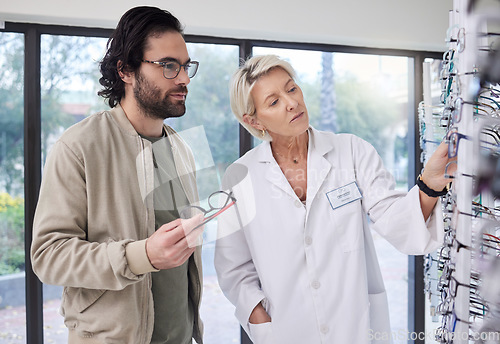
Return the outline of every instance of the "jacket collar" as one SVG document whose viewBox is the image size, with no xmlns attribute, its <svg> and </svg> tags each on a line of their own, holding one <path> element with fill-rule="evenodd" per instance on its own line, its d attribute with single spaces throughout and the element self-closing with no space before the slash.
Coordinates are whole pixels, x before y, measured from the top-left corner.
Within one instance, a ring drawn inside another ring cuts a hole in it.
<svg viewBox="0 0 500 344">
<path fill-rule="evenodd" d="M 125 132 L 130 135 L 137 136 L 139 135 L 129 120 L 125 113 L 120 104 L 118 104 L 109 111 L 112 117 Z M 170 127 L 164 124 L 164 128 L 170 139 L 170 135 L 177 135 L 176 131 Z M 170 140 L 172 145 L 176 144 Z"/>
<path fill-rule="evenodd" d="M 117 123 L 120 127 L 122 129 L 128 134 L 130 135 L 137 136 L 138 134 L 137 132 L 127 117 L 125 113 L 120 104 L 118 104 L 113 108 L 109 111 L 109 112 L 113 118 Z"/>
<path fill-rule="evenodd" d="M 178 175 L 187 197 L 190 203 L 195 204 L 198 200 L 196 189 L 195 171 L 196 167 L 190 150 L 175 130 L 164 124 L 164 128 L 168 135 L 168 139 L 170 143 L 175 164 L 176 171 Z M 135 129 L 129 120 L 121 106 L 118 104 L 108 112 L 119 126 L 126 134 L 140 138 L 140 136 Z M 152 145 L 147 139 L 141 139 L 144 144 L 144 151 L 152 160 Z M 149 194 L 152 190 L 147 189 L 144 194 Z M 153 173 L 153 169 L 150 169 L 149 173 Z"/>
</svg>

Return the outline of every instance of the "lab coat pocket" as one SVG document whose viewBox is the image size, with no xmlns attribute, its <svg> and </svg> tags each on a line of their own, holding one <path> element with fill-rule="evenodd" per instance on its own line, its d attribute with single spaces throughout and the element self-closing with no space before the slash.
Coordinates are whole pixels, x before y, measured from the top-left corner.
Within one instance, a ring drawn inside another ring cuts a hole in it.
<svg viewBox="0 0 500 344">
<path fill-rule="evenodd" d="M 369 294 L 370 312 L 370 329 L 373 336 L 372 343 L 381 344 L 391 344 L 392 342 L 391 327 L 390 329 L 389 314 L 387 295 L 385 291 L 384 292 L 373 294 Z"/>
<path fill-rule="evenodd" d="M 333 218 L 335 241 L 339 242 L 344 252 L 348 252 L 361 249 L 363 248 L 363 221 L 362 216 L 363 216 L 360 199 L 356 201 L 346 204 L 334 209 L 330 208 L 330 212 Z"/>
<path fill-rule="evenodd" d="M 272 322 L 267 322 L 265 323 L 255 324 L 249 323 L 250 336 L 254 344 L 276 344 L 273 336 L 272 327 Z"/>
</svg>

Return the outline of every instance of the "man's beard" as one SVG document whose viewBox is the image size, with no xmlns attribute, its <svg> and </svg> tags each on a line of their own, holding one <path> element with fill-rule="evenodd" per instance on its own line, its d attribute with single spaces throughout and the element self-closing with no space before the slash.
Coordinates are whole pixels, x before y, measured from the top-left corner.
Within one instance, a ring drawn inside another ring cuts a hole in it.
<svg viewBox="0 0 500 344">
<path fill-rule="evenodd" d="M 145 116 L 156 119 L 163 119 L 174 117 L 180 117 L 184 115 L 186 110 L 185 101 L 176 101 L 172 102 L 169 98 L 169 94 L 174 93 L 187 93 L 187 86 L 180 86 L 171 90 L 162 98 L 161 90 L 151 85 L 139 72 L 136 79 L 137 83 L 134 89 L 134 95 L 140 109 Z"/>
</svg>

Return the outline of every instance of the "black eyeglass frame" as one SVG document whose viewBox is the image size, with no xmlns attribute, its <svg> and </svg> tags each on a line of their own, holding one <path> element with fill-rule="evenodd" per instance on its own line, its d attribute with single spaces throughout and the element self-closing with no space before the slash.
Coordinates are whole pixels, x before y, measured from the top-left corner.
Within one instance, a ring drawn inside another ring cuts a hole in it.
<svg viewBox="0 0 500 344">
<path fill-rule="evenodd" d="M 188 206 L 182 209 L 179 213 L 181 214 L 188 210 L 191 214 L 193 208 L 195 211 L 203 213 L 205 217 L 202 223 L 201 223 L 193 229 L 197 228 L 204 225 L 215 218 L 235 204 L 237 201 L 234 196 L 232 191 L 228 193 L 228 192 L 220 190 L 216 191 L 209 195 L 208 200 L 208 204 L 210 208 L 207 210 L 202 207 L 198 206 Z M 228 197 L 222 205 L 213 205 L 210 200 L 214 198 L 213 196 L 220 195 L 218 194 L 222 194 Z M 212 214 L 206 215 L 214 211 L 216 212 Z"/>
<path fill-rule="evenodd" d="M 180 63 L 174 60 L 164 61 L 153 61 L 145 59 L 141 59 L 142 62 L 154 64 L 162 66 L 163 74 L 163 76 L 167 79 L 175 79 L 179 74 L 182 68 L 183 68 L 190 79 L 194 77 L 196 74 L 199 67 L 199 62 L 197 61 L 190 61 L 184 64 L 180 64 Z M 166 66 L 168 64 L 175 64 L 179 66 L 175 69 L 177 71 L 176 72 L 175 76 L 169 77 L 165 76 L 167 71 Z M 195 66 L 194 71 L 192 75 L 190 75 L 190 67 L 192 67 Z"/>
</svg>

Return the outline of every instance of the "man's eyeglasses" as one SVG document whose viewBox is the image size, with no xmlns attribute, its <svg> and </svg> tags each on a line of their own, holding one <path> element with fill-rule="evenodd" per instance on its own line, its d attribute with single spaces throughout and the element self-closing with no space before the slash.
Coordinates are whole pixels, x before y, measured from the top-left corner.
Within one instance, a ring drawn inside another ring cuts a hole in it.
<svg viewBox="0 0 500 344">
<path fill-rule="evenodd" d="M 180 72 L 182 67 L 186 70 L 185 71 L 189 78 L 193 78 L 198 70 L 199 65 L 199 61 L 190 61 L 183 65 L 180 64 L 176 61 L 152 61 L 143 59 L 142 62 L 160 65 L 163 67 L 163 76 L 167 79 L 175 79 Z"/>
<path fill-rule="evenodd" d="M 209 209 L 207 210 L 199 206 L 188 206 L 182 209 L 180 213 L 181 218 L 187 218 L 191 216 L 193 212 L 202 212 L 205 216 L 203 222 L 195 228 L 197 228 L 205 224 L 224 212 L 236 203 L 236 198 L 234 197 L 232 191 L 228 193 L 224 191 L 217 191 L 208 196 L 208 203 Z"/>
</svg>

